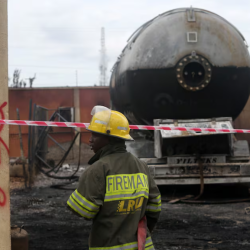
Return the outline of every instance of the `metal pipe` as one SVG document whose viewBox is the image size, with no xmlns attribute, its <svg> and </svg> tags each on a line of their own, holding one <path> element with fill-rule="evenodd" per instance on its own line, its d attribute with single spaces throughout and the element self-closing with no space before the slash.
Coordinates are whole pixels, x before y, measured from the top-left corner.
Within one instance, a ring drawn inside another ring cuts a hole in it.
<svg viewBox="0 0 250 250">
<path fill-rule="evenodd" d="M 29 178 L 28 185 L 30 189 L 31 185 L 30 187 L 31 179 L 30 181 L 31 176 L 30 174 L 31 172 L 31 163 L 32 165 L 31 160 L 32 160 L 31 157 L 31 128 L 32 130 L 31 126 L 29 126 L 28 131 L 28 166 Z M 29 108 L 29 120 L 33 119 L 32 118 L 32 99 L 30 99 Z"/>
<path fill-rule="evenodd" d="M 37 104 L 38 107 L 44 109 L 48 111 L 56 111 L 58 109 L 48 109 L 42 106 L 38 105 Z"/>
<path fill-rule="evenodd" d="M 21 127 L 22 126 L 18 125 L 19 131 L 20 148 L 21 153 L 21 157 L 23 169 L 23 173 L 25 181 L 25 188 L 27 188 L 27 176 L 25 168 L 25 160 L 23 148 L 23 144 L 21 131 Z M 17 113 L 17 119 L 20 120 L 19 110 L 18 108 L 16 109 Z"/>
<path fill-rule="evenodd" d="M 34 168 L 35 154 L 35 128 L 33 125 L 32 129 L 31 150 L 31 162 L 30 177 L 29 182 L 30 180 L 29 187 L 31 188 L 32 181 Z M 36 112 L 36 104 L 34 104 L 33 111 L 33 120 L 35 120 Z"/>
</svg>

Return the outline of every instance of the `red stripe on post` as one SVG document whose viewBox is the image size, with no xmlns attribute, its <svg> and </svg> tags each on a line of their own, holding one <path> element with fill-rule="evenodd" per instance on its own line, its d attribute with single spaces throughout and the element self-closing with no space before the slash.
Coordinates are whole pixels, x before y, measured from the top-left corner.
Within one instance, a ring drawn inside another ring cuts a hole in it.
<svg viewBox="0 0 250 250">
<path fill-rule="evenodd" d="M 3 194 L 1 195 L 0 196 L 1 197 L 2 195 L 3 199 L 0 200 L 0 206 L 3 207 L 5 206 L 7 199 L 5 192 L 0 188 L 0 194 Z"/>
</svg>

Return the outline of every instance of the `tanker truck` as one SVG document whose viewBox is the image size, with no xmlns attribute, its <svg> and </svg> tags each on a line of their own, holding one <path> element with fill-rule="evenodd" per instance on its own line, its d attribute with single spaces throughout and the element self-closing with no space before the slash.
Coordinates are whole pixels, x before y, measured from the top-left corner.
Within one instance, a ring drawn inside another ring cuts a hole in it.
<svg viewBox="0 0 250 250">
<path fill-rule="evenodd" d="M 119 57 L 112 70 L 110 85 L 111 104 L 112 108 L 125 114 L 131 124 L 140 125 L 153 125 L 210 128 L 233 128 L 233 121 L 240 113 L 248 100 L 250 91 L 250 59 L 247 42 L 237 28 L 220 16 L 207 10 L 189 7 L 171 10 L 162 14 L 147 22 L 134 32 Z M 147 162 L 148 166 L 158 185 L 175 184 L 199 184 L 202 177 L 204 184 L 250 182 L 249 146 L 247 141 L 237 140 L 234 134 L 178 131 L 137 131 L 132 131 L 135 141 L 127 144 L 128 150 Z"/>
</svg>

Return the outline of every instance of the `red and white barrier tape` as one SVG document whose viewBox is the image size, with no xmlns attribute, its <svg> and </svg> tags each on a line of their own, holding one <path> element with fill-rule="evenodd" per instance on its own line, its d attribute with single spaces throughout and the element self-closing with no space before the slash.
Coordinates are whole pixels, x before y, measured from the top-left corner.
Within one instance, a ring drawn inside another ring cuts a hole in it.
<svg viewBox="0 0 250 250">
<path fill-rule="evenodd" d="M 10 125 L 19 125 L 36 126 L 44 126 L 65 127 L 72 127 L 87 128 L 89 125 L 89 123 L 83 123 L 65 122 L 59 122 L 41 121 L 33 121 L 15 120 L 0 120 L 0 126 L 1 124 Z"/>
<path fill-rule="evenodd" d="M 160 126 L 156 126 L 136 125 L 129 125 L 130 129 L 139 130 L 157 130 L 178 131 L 188 131 L 201 132 L 222 133 L 250 133 L 250 130 L 236 129 L 231 129 L 211 128 L 203 128 L 183 127 L 178 127 Z M 59 122 L 39 121 L 33 121 L 13 120 L 0 120 L 0 124 L 9 125 L 18 125 L 39 126 L 44 126 L 65 127 L 70 127 L 87 128 L 89 125 L 89 123 L 85 123 L 65 122 Z"/>
</svg>

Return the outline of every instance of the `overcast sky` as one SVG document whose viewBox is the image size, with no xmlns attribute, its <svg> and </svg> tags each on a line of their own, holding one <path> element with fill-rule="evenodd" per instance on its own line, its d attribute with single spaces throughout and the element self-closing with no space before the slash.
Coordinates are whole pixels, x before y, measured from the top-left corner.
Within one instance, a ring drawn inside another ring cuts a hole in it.
<svg viewBox="0 0 250 250">
<path fill-rule="evenodd" d="M 206 9 L 220 15 L 236 26 L 245 37 L 250 45 L 250 0 L 189 0 L 177 0 L 173 1 L 167 0 L 90 0 L 8 0 L 9 26 L 9 76 L 12 77 L 14 69 L 22 69 L 21 78 L 33 77 L 36 72 L 37 78 L 34 82 L 33 87 L 72 86 L 76 86 L 76 69 L 78 73 L 78 86 L 91 86 L 99 84 L 99 72 L 101 27 L 105 27 L 106 35 L 106 45 L 108 65 L 108 78 L 110 75 L 110 71 L 130 35 L 140 26 L 150 19 L 166 11 L 177 8 L 191 6 Z"/>
</svg>

